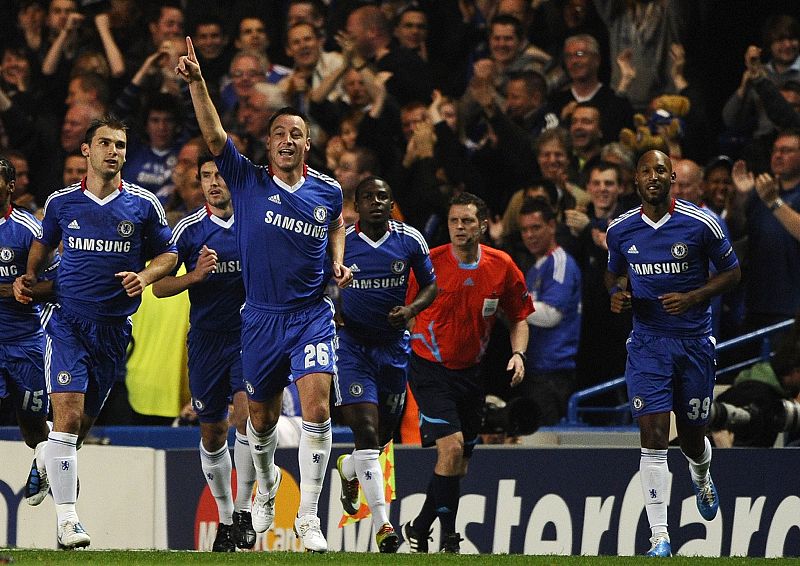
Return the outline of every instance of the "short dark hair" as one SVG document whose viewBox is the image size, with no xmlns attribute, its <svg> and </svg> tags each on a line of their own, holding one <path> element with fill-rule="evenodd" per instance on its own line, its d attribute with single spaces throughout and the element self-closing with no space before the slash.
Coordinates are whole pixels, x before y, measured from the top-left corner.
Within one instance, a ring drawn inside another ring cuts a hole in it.
<svg viewBox="0 0 800 566">
<path fill-rule="evenodd" d="M 70 80 L 76 80 L 80 83 L 80 88 L 85 91 L 95 91 L 98 99 L 103 105 L 107 105 L 110 98 L 110 89 L 108 83 L 105 78 L 97 73 L 92 72 L 90 73 L 81 73 L 75 76 Z"/>
<path fill-rule="evenodd" d="M 214 25 L 218 26 L 223 36 L 227 35 L 225 25 L 222 18 L 216 13 L 207 12 L 200 15 L 193 25 L 192 30 L 192 35 L 196 34 L 199 27 L 206 25 Z"/>
<path fill-rule="evenodd" d="M 545 77 L 539 72 L 532 70 L 525 70 L 523 71 L 513 72 L 508 74 L 507 82 L 514 80 L 518 80 L 523 82 L 526 90 L 529 95 L 537 92 L 542 94 L 543 96 L 547 94 L 547 83 Z"/>
<path fill-rule="evenodd" d="M 10 183 L 16 180 L 16 170 L 13 164 L 9 159 L 4 156 L 0 155 L 0 177 L 2 177 L 6 183 Z"/>
<path fill-rule="evenodd" d="M 525 37 L 525 30 L 522 22 L 514 16 L 507 14 L 500 14 L 495 16 L 491 19 L 489 27 L 490 33 L 492 28 L 496 25 L 509 25 L 513 26 L 515 36 L 520 40 Z"/>
<path fill-rule="evenodd" d="M 548 196 L 551 206 L 555 207 L 558 203 L 558 190 L 554 182 L 548 179 L 541 178 L 537 178 L 528 183 L 523 190 L 523 196 L 527 190 L 531 189 L 542 188 Z"/>
<path fill-rule="evenodd" d="M 345 150 L 354 154 L 356 158 L 358 170 L 359 173 L 367 171 L 376 176 L 380 174 L 380 161 L 377 154 L 373 149 L 361 146 L 357 146 L 350 150 Z"/>
<path fill-rule="evenodd" d="M 92 140 L 97 130 L 102 127 L 107 127 L 114 129 L 125 131 L 127 136 L 128 127 L 124 122 L 113 115 L 107 114 L 100 118 L 94 119 L 91 121 L 86 131 L 84 138 L 84 143 L 91 145 Z"/>
<path fill-rule="evenodd" d="M 384 179 L 375 175 L 370 175 L 360 181 L 357 185 L 355 189 L 354 196 L 354 200 L 358 201 L 361 191 L 365 189 L 369 185 L 374 184 L 378 182 L 382 183 L 388 191 L 390 197 L 393 201 L 393 192 L 388 182 Z"/>
<path fill-rule="evenodd" d="M 200 172 L 201 168 L 205 163 L 210 162 L 215 162 L 215 157 L 206 149 L 201 151 L 197 161 L 197 173 L 198 179 L 200 176 Z"/>
<path fill-rule="evenodd" d="M 773 42 L 785 38 L 790 38 L 795 39 L 800 38 L 800 24 L 796 18 L 786 14 L 777 14 L 769 17 L 765 22 L 763 29 L 763 39 L 764 43 L 763 47 L 768 50 Z"/>
<path fill-rule="evenodd" d="M 604 161 L 600 161 L 590 166 L 590 167 L 587 173 L 587 182 L 591 176 L 592 172 L 596 170 L 602 172 L 610 170 L 614 171 L 617 180 L 617 184 L 622 185 L 622 173 L 620 167 L 616 164 L 610 162 Z"/>
<path fill-rule="evenodd" d="M 270 132 L 274 123 L 277 118 L 284 115 L 291 116 L 296 116 L 301 118 L 305 124 L 307 137 L 310 136 L 310 125 L 307 116 L 296 108 L 289 106 L 285 106 L 273 113 L 268 122 L 268 132 Z"/>
<path fill-rule="evenodd" d="M 520 217 L 526 214 L 540 213 L 545 222 L 549 222 L 556 219 L 556 215 L 554 210 L 550 204 L 542 197 L 527 197 L 523 202 L 520 209 L 519 214 Z"/>
<path fill-rule="evenodd" d="M 469 205 L 471 204 L 475 206 L 477 210 L 477 219 L 482 222 L 488 218 L 488 208 L 484 200 L 479 197 L 478 196 L 468 192 L 462 192 L 452 197 L 449 203 L 449 208 L 455 205 Z"/>
</svg>

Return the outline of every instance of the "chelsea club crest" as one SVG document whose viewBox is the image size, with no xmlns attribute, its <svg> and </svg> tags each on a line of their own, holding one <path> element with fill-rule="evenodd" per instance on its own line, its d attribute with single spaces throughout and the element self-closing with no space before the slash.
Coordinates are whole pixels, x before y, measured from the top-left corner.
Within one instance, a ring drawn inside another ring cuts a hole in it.
<svg viewBox="0 0 800 566">
<path fill-rule="evenodd" d="M 322 206 L 318 206 L 314 208 L 313 215 L 316 221 L 320 223 L 324 222 L 327 216 L 327 210 Z"/>
<path fill-rule="evenodd" d="M 688 252 L 688 245 L 682 242 L 676 242 L 671 247 L 671 252 L 672 256 L 676 259 L 682 259 L 686 256 Z"/>
<path fill-rule="evenodd" d="M 117 230 L 119 235 L 126 238 L 131 236 L 134 231 L 134 226 L 132 222 L 127 220 L 122 220 L 118 225 Z"/>
</svg>

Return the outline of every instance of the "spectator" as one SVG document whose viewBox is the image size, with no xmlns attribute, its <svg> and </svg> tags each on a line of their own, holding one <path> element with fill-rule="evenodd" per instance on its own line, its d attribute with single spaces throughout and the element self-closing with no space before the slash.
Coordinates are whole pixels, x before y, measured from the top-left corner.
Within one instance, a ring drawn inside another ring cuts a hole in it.
<svg viewBox="0 0 800 566">
<path fill-rule="evenodd" d="M 15 172 L 15 183 L 14 190 L 12 194 L 12 202 L 15 207 L 24 209 L 34 214 L 40 213 L 36 216 L 41 219 L 40 210 L 31 191 L 28 160 L 22 152 L 14 150 L 9 150 L 5 152 L 5 158 L 14 166 Z M 83 160 L 85 165 L 85 157 Z"/>
<path fill-rule="evenodd" d="M 192 34 L 197 48 L 197 53 L 204 70 L 206 80 L 211 90 L 212 97 L 215 101 L 219 99 L 222 80 L 227 73 L 235 51 L 230 44 L 230 39 L 226 32 L 222 21 L 219 17 L 212 15 L 206 15 L 201 17 L 195 22 Z"/>
<path fill-rule="evenodd" d="M 369 149 L 356 146 L 343 152 L 334 171 L 335 177 L 341 185 L 343 196 L 343 207 L 342 214 L 345 225 L 354 224 L 358 219 L 358 213 L 355 207 L 355 192 L 358 185 L 366 178 L 376 176 L 380 171 L 379 161 L 375 152 Z M 396 207 L 392 206 L 393 216 Z"/>
<path fill-rule="evenodd" d="M 596 39 L 589 34 L 570 36 L 565 40 L 563 48 L 563 60 L 569 82 L 563 89 L 552 94 L 549 100 L 550 109 L 563 121 L 567 121 L 576 104 L 582 102 L 589 102 L 599 110 L 601 121 L 600 127 L 606 140 L 611 141 L 618 139 L 620 130 L 625 127 L 631 127 L 633 123 L 633 109 L 627 97 L 617 95 L 609 86 L 600 81 L 599 72 L 602 63 L 599 45 Z"/>
<path fill-rule="evenodd" d="M 788 233 L 779 219 L 784 213 L 779 210 L 783 205 L 800 211 L 800 131 L 786 130 L 779 134 L 772 147 L 771 166 L 772 177 L 778 178 L 777 191 L 764 191 L 767 202 L 762 201 L 756 188 L 755 178 L 743 161 L 737 161 L 733 169 L 733 179 L 736 189 L 727 220 L 733 234 L 743 230 L 748 235 L 747 252 L 745 263 L 748 267 L 745 282 L 746 304 L 746 325 L 748 329 L 757 329 L 792 317 L 800 308 L 800 242 Z"/>
<path fill-rule="evenodd" d="M 619 170 L 615 165 L 601 162 L 589 167 L 587 189 L 590 199 L 585 212 L 573 209 L 565 211 L 565 223 L 577 241 L 577 248 L 574 256 L 580 267 L 582 275 L 582 319 L 577 363 L 578 383 L 581 389 L 624 374 L 626 359 L 625 341 L 631 329 L 630 316 L 613 314 L 610 309 L 609 296 L 603 283 L 607 266 L 608 250 L 606 243 L 606 233 L 609 223 L 626 211 L 618 204 L 621 191 Z M 597 363 L 598 356 L 605 360 L 601 367 Z"/>
<path fill-rule="evenodd" d="M 627 210 L 642 204 L 635 187 L 634 178 L 635 167 L 633 151 L 628 147 L 618 142 L 612 142 L 603 146 L 600 155 L 600 160 L 608 163 L 612 163 L 618 167 L 621 175 L 621 194 L 619 199 L 620 205 L 623 210 Z"/>
<path fill-rule="evenodd" d="M 425 62 L 429 60 L 426 42 L 428 35 L 428 17 L 426 12 L 418 5 L 414 4 L 410 4 L 400 11 L 395 20 L 393 35 L 399 45 L 404 48 L 414 52 Z"/>
<path fill-rule="evenodd" d="M 389 24 L 380 9 L 375 6 L 361 6 L 348 15 L 346 30 L 358 57 L 357 66 L 368 65 L 373 74 L 383 71 L 391 73 L 391 77 L 386 84 L 387 91 L 394 97 L 401 106 L 416 101 L 429 102 L 433 86 L 433 80 L 428 66 L 418 54 L 410 50 L 392 45 Z"/>
<path fill-rule="evenodd" d="M 727 155 L 720 155 L 711 159 L 705 167 L 703 171 L 703 199 L 707 206 L 722 218 L 726 218 L 728 214 L 728 204 L 733 194 L 734 187 L 732 176 L 733 161 Z"/>
<path fill-rule="evenodd" d="M 63 185 L 68 186 L 78 182 L 87 174 L 87 166 L 85 157 L 80 152 L 76 152 L 66 156 L 64 161 L 63 176 Z"/>
<path fill-rule="evenodd" d="M 787 15 L 776 15 L 769 18 L 764 25 L 763 38 L 763 49 L 769 52 L 770 59 L 764 67 L 767 78 L 779 87 L 788 80 L 800 80 L 800 24 L 794 17 Z M 749 66 L 758 62 L 761 56 L 761 50 L 751 45 L 746 52 L 746 69 L 740 85 L 725 104 L 722 115 L 725 126 L 734 133 L 749 135 L 756 140 L 775 131 L 775 126 L 769 119 L 760 103 L 760 98 L 750 84 Z"/>
<path fill-rule="evenodd" d="M 603 132 L 601 128 L 601 114 L 599 108 L 589 103 L 582 102 L 575 106 L 570 119 L 570 135 L 573 151 L 572 164 L 576 170 L 569 175 L 580 186 L 586 186 L 588 179 L 587 172 L 592 165 L 599 160 L 603 139 Z"/>
<path fill-rule="evenodd" d="M 630 65 L 636 72 L 625 92 L 635 111 L 645 111 L 651 99 L 666 90 L 670 82 L 669 67 L 669 48 L 674 43 L 681 43 L 685 23 L 678 0 L 633 0 L 629 2 L 618 0 L 594 0 L 599 14 L 609 31 L 610 51 L 610 60 L 615 61 L 621 56 L 630 58 Z M 611 85 L 618 85 L 622 79 L 622 72 L 617 66 L 612 69 Z"/>
<path fill-rule="evenodd" d="M 684 159 L 674 163 L 674 170 L 676 174 L 676 180 L 672 187 L 671 193 L 674 198 L 679 198 L 687 201 L 702 209 L 708 214 L 712 216 L 720 226 L 727 238 L 731 241 L 731 236 L 726 222 L 710 208 L 706 206 L 703 200 L 703 171 L 694 161 Z M 723 295 L 718 295 L 711 300 L 712 318 L 712 329 L 714 337 L 730 336 L 731 332 L 723 332 L 722 325 Z M 711 275 L 716 273 L 713 264 L 709 266 Z M 737 292 L 735 288 L 727 294 L 732 296 Z"/>
<path fill-rule="evenodd" d="M 531 326 L 527 352 L 526 377 L 517 389 L 516 394 L 533 400 L 537 409 L 537 422 L 543 426 L 553 425 L 566 415 L 567 403 L 576 386 L 576 360 L 581 324 L 581 273 L 575 260 L 556 243 L 557 222 L 555 212 L 546 199 L 532 199 L 522 202 L 519 219 L 522 242 L 536 261 L 526 274 L 526 284 L 534 304 L 534 312 L 527 317 L 527 323 Z"/>
<path fill-rule="evenodd" d="M 278 85 L 283 91 L 287 101 L 304 112 L 308 112 L 309 104 L 309 93 L 312 89 L 319 88 L 325 77 L 339 72 L 343 65 L 343 58 L 341 54 L 334 52 L 326 52 L 322 50 L 323 39 L 319 31 L 313 24 L 301 21 L 293 25 L 287 31 L 286 44 L 286 54 L 293 60 L 294 66 L 291 74 L 283 78 Z M 315 145 L 323 145 L 323 133 L 319 124 L 312 122 L 312 141 Z M 334 101 L 343 93 L 338 82 L 326 96 L 327 100 Z"/>
</svg>

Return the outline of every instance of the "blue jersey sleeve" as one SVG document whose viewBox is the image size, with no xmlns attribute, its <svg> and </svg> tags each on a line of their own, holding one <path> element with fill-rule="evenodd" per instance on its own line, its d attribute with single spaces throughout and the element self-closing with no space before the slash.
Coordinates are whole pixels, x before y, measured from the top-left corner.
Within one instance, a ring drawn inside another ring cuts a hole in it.
<svg viewBox="0 0 800 566">
<path fill-rule="evenodd" d="M 608 259 L 607 270 L 615 274 L 620 275 L 627 273 L 627 261 L 619 248 L 618 239 L 618 231 L 611 228 L 607 231 L 606 238 L 608 253 Z"/>
<path fill-rule="evenodd" d="M 59 222 L 59 200 L 48 200 L 45 209 L 44 217 L 42 221 L 42 232 L 39 241 L 46 246 L 50 248 L 56 247 L 61 239 L 62 235 L 62 231 Z"/>
<path fill-rule="evenodd" d="M 166 215 L 162 206 L 158 200 L 155 199 L 146 201 L 150 204 L 147 217 L 147 224 L 145 228 L 145 235 L 147 243 L 147 248 L 148 256 L 154 257 L 164 253 L 177 253 L 177 249 L 175 245 L 172 241 L 172 231 L 167 223 Z"/>
<path fill-rule="evenodd" d="M 436 281 L 436 276 L 434 272 L 434 268 L 429 255 L 429 251 L 421 245 L 415 240 L 416 244 L 416 248 L 410 256 L 410 261 L 414 276 L 420 288 L 425 287 Z"/>
<path fill-rule="evenodd" d="M 706 230 L 706 252 L 717 273 L 735 268 L 739 264 L 738 259 L 728 238 L 724 236 L 719 237 L 710 230 Z"/>
<path fill-rule="evenodd" d="M 232 194 L 245 189 L 250 186 L 256 186 L 258 171 L 263 169 L 263 174 L 266 175 L 266 169 L 255 165 L 238 151 L 229 136 L 222 152 L 219 156 L 215 157 L 215 161 L 221 174 L 230 190 Z"/>
</svg>

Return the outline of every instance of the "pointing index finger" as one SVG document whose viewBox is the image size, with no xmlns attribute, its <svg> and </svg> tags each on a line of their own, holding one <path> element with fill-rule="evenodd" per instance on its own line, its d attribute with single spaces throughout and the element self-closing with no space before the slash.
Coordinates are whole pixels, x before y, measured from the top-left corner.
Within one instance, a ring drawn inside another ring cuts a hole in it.
<svg viewBox="0 0 800 566">
<path fill-rule="evenodd" d="M 195 52 L 192 41 L 190 36 L 186 36 L 187 56 L 189 60 L 196 63 L 197 60 Z"/>
</svg>

